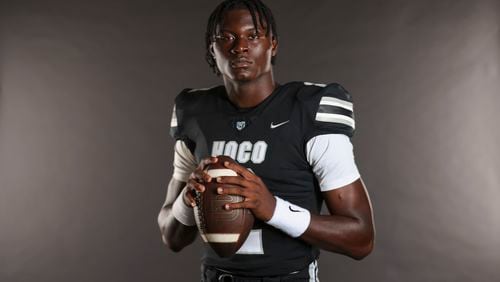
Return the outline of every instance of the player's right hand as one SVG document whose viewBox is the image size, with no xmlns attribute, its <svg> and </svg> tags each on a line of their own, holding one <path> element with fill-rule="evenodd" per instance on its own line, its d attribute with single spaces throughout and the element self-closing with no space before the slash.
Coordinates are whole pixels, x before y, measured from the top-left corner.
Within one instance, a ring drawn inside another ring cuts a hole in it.
<svg viewBox="0 0 500 282">
<path fill-rule="evenodd" d="M 195 197 L 197 192 L 204 192 L 205 190 L 204 182 L 211 182 L 211 176 L 206 173 L 206 169 L 208 165 L 217 162 L 217 157 L 208 157 L 201 160 L 198 166 L 191 174 L 186 184 L 187 189 L 184 195 L 184 202 L 188 205 L 192 207 L 196 207 Z"/>
</svg>

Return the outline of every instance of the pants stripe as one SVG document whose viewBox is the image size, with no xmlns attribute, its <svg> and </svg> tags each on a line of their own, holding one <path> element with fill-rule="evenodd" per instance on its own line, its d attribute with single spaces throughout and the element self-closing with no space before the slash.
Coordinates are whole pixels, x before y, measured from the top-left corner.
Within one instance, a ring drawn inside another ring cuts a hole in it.
<svg viewBox="0 0 500 282">
<path fill-rule="evenodd" d="M 309 266 L 309 281 L 312 282 L 319 282 L 318 273 L 318 269 L 317 260 L 314 260 Z"/>
</svg>

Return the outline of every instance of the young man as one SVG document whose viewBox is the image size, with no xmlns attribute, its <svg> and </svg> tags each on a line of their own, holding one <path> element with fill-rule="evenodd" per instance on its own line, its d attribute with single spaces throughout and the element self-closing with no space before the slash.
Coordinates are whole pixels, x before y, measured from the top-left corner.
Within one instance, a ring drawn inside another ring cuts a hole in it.
<svg viewBox="0 0 500 282">
<path fill-rule="evenodd" d="M 172 250 L 177 252 L 194 241 L 198 233 L 193 214 L 193 191 L 204 192 L 203 182 L 211 179 L 203 170 L 218 155 L 228 155 L 240 164 L 224 164 L 229 168 L 237 172 L 239 176 L 218 178 L 220 194 L 242 195 L 246 198 L 243 202 L 226 205 L 226 209 L 249 208 L 257 219 L 248 238 L 237 254 L 229 258 L 220 258 L 207 246 L 202 259 L 202 281 L 317 281 L 317 258 L 321 249 L 346 255 L 355 259 L 361 259 L 370 253 L 373 247 L 374 233 L 371 204 L 355 164 L 350 139 L 354 131 L 354 123 L 351 96 L 338 84 L 315 84 L 304 82 L 292 82 L 281 85 L 274 80 L 272 66 L 278 49 L 278 36 L 272 13 L 260 0 L 226 0 L 217 7 L 210 17 L 206 35 L 207 61 L 216 73 L 222 77 L 223 85 L 207 89 L 186 89 L 177 96 L 171 124 L 171 132 L 175 139 L 174 172 L 168 188 L 166 199 L 158 217 L 163 241 Z M 329 210 L 330 215 L 319 215 L 323 201 Z"/>
</svg>

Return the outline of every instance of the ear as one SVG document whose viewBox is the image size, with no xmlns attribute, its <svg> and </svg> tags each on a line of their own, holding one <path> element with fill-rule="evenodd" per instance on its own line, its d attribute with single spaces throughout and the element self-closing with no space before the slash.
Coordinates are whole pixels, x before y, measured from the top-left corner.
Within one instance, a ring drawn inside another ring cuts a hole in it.
<svg viewBox="0 0 500 282">
<path fill-rule="evenodd" d="M 272 53 L 272 57 L 276 56 L 278 49 L 278 42 L 275 37 L 276 36 L 272 35 L 271 40 Z"/>
<path fill-rule="evenodd" d="M 212 42 L 209 47 L 209 51 L 212 57 L 215 58 L 214 45 L 214 43 Z"/>
</svg>

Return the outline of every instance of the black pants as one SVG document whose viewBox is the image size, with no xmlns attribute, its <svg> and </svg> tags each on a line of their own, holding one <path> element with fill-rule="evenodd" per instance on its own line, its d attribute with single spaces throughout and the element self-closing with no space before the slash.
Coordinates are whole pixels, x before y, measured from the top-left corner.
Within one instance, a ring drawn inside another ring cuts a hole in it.
<svg viewBox="0 0 500 282">
<path fill-rule="evenodd" d="M 316 277 L 311 278 L 309 273 L 313 273 L 314 277 L 317 275 L 317 262 L 314 262 L 311 267 L 307 267 L 302 270 L 294 272 L 293 273 L 281 276 L 257 277 L 249 277 L 234 275 L 229 272 L 216 268 L 208 266 L 202 265 L 201 268 L 201 281 L 204 282 L 279 282 L 283 281 L 292 282 L 300 282 L 319 281 Z"/>
</svg>

